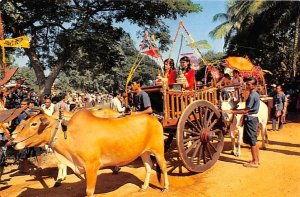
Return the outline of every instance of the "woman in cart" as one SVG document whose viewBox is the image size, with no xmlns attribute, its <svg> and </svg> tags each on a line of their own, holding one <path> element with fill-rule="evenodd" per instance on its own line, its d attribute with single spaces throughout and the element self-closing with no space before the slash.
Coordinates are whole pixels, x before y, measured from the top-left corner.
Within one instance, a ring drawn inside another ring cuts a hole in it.
<svg viewBox="0 0 300 197">
<path fill-rule="evenodd" d="M 190 59 L 186 56 L 185 56 L 181 58 L 180 61 L 181 66 L 183 75 L 186 77 L 187 82 L 188 83 L 184 84 L 184 89 L 189 90 L 193 90 L 195 86 L 195 71 L 191 68 Z"/>
<path fill-rule="evenodd" d="M 175 83 L 176 82 L 177 74 L 174 63 L 174 60 L 172 59 L 166 59 L 164 62 L 164 77 L 167 78 L 168 78 L 168 84 L 171 85 Z"/>
</svg>

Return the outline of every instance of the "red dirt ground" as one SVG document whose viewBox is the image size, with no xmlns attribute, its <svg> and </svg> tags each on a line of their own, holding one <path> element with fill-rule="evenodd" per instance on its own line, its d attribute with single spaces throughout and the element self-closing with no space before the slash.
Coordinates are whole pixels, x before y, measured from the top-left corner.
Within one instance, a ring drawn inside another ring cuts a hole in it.
<svg viewBox="0 0 300 197">
<path fill-rule="evenodd" d="M 230 145 L 228 137 L 225 144 L 224 149 L 219 160 L 210 170 L 200 174 L 189 174 L 180 164 L 175 158 L 166 157 L 169 165 L 170 192 L 163 194 L 159 191 L 160 186 L 153 171 L 150 183 L 150 187 L 147 191 L 142 193 L 138 192 L 144 178 L 144 168 L 139 160 L 128 166 L 122 168 L 118 175 L 112 175 L 111 170 L 106 169 L 98 171 L 98 179 L 95 194 L 95 196 L 183 196 L 207 196 L 218 197 L 241 196 L 245 197 L 249 196 L 280 197 L 284 196 L 295 197 L 300 196 L 300 118 L 298 117 L 291 122 L 287 123 L 282 131 L 268 131 L 270 143 L 265 151 L 260 151 L 261 163 L 258 169 L 250 168 L 245 168 L 242 164 L 249 160 L 251 156 L 248 148 L 245 144 L 242 149 L 242 156 L 239 158 L 230 155 Z M 6 167 L 2 179 L 6 181 L 7 185 L 1 184 L 0 196 L 6 197 L 23 196 L 38 197 L 53 196 L 58 197 L 81 196 L 85 196 L 85 181 L 81 180 L 70 171 L 68 176 L 61 187 L 53 188 L 54 181 L 57 173 L 56 162 L 52 154 L 45 156 L 41 170 L 33 170 L 30 175 L 23 175 L 18 173 L 16 165 Z M 182 170 L 183 173 L 178 173 Z"/>
</svg>

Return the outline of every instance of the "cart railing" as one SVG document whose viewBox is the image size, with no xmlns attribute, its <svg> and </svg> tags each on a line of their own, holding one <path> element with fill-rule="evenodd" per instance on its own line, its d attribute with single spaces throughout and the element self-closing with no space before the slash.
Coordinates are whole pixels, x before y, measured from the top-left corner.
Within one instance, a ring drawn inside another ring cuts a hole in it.
<svg viewBox="0 0 300 197">
<path fill-rule="evenodd" d="M 167 127 L 168 126 L 176 126 L 178 120 L 186 107 L 192 102 L 196 100 L 205 100 L 210 102 L 214 104 L 215 106 L 217 103 L 217 95 L 216 88 L 206 88 L 204 89 L 192 91 L 176 91 L 170 90 L 166 91 L 166 93 L 164 101 L 164 121 L 163 125 Z"/>
</svg>

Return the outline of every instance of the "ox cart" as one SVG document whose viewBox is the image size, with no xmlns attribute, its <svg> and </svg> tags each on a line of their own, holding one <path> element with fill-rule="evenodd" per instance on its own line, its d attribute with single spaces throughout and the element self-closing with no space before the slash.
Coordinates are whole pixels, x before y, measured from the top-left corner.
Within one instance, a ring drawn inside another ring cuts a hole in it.
<svg viewBox="0 0 300 197">
<path fill-rule="evenodd" d="M 159 86 L 143 87 L 142 89 L 147 92 L 150 98 L 152 108 L 155 114 L 160 114 L 161 120 L 164 129 L 164 133 L 169 137 L 165 141 L 165 149 L 168 149 L 174 138 L 176 139 L 179 155 L 185 167 L 192 172 L 203 172 L 213 166 L 218 159 L 223 148 L 224 142 L 224 125 L 221 118 L 221 114 L 219 109 L 217 106 L 217 88 L 207 88 L 190 91 L 183 90 L 179 84 L 172 85 L 168 88 L 166 84 Z"/>
</svg>

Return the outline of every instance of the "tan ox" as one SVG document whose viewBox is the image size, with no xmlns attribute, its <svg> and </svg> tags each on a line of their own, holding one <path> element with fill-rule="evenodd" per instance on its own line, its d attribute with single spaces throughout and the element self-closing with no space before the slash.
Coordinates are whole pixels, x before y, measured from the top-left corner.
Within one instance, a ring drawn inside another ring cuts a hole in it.
<svg viewBox="0 0 300 197">
<path fill-rule="evenodd" d="M 94 115 L 101 118 L 117 118 L 121 116 L 122 115 L 118 112 L 112 109 L 108 108 L 100 110 L 95 110 L 91 111 L 93 114 Z M 61 186 L 61 182 L 66 179 L 67 173 L 67 165 L 62 163 L 58 161 L 58 173 L 54 187 L 58 187 Z M 76 112 L 68 112 L 64 111 L 62 114 L 62 116 L 63 120 L 68 121 L 69 121 L 74 114 Z M 52 116 L 53 118 L 58 119 L 59 117 L 59 113 L 57 110 Z M 60 125 L 58 128 L 58 132 L 62 132 L 62 128 Z M 112 170 L 115 172 L 118 172 L 116 171 Z M 47 147 L 49 146 L 47 145 L 46 145 Z"/>
<path fill-rule="evenodd" d="M 167 178 L 166 163 L 164 156 L 164 150 L 163 129 L 161 124 L 155 117 L 145 114 L 128 116 L 123 118 L 112 118 L 108 119 L 95 117 L 89 110 L 81 110 L 73 115 L 68 125 L 68 136 L 66 140 L 61 132 L 56 132 L 57 120 L 42 113 L 32 117 L 18 126 L 13 136 L 16 149 L 20 150 L 26 147 L 39 146 L 43 146 L 50 143 L 61 163 L 67 164 L 75 173 L 80 174 L 85 173 L 86 183 L 86 192 L 87 196 L 93 196 L 96 183 L 98 169 L 109 166 L 119 166 L 128 164 L 140 156 L 146 168 L 146 175 L 144 183 L 142 186 L 142 191 L 148 189 L 152 163 L 149 155 L 153 153 L 157 160 L 158 164 L 162 171 L 164 179 L 164 187 L 162 191 L 167 191 L 169 183 Z"/>
</svg>

